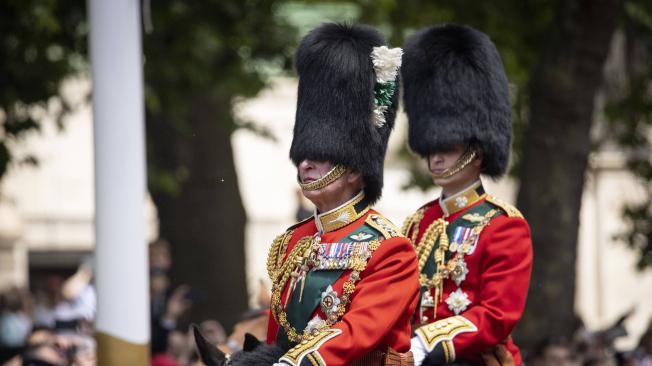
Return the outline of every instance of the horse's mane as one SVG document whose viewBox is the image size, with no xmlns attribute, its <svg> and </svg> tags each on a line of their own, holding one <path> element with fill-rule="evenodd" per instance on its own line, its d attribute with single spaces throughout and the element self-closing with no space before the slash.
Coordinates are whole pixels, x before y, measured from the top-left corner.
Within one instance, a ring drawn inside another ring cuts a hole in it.
<svg viewBox="0 0 652 366">
<path fill-rule="evenodd" d="M 237 352 L 232 355 L 231 360 L 232 365 L 237 366 L 243 365 L 250 366 L 270 366 L 278 362 L 285 352 L 281 348 L 274 345 L 260 344 L 253 350 L 248 352 L 244 351 Z"/>
<path fill-rule="evenodd" d="M 203 363 L 208 366 L 222 366 L 228 364 L 235 366 L 270 366 L 277 362 L 285 352 L 285 350 L 275 345 L 269 345 L 262 343 L 252 335 L 247 333 L 244 341 L 243 350 L 233 354 L 230 361 L 227 360 L 227 356 L 215 346 L 208 342 L 202 334 L 197 326 L 193 325 L 192 327 L 194 334 L 198 352 Z"/>
</svg>

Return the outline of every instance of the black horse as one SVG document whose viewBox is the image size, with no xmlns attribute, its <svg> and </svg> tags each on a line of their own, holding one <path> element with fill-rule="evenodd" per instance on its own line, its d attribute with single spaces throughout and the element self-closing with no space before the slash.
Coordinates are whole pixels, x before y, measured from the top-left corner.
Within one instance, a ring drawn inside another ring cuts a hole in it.
<svg viewBox="0 0 652 366">
<path fill-rule="evenodd" d="M 282 357 L 285 352 L 279 347 L 262 343 L 257 338 L 250 334 L 246 334 L 242 351 L 236 352 L 229 357 L 206 339 L 201 333 L 196 325 L 192 325 L 195 339 L 200 358 L 206 366 L 222 366 L 226 365 L 237 366 L 243 365 L 250 366 L 270 366 L 277 362 Z"/>
</svg>

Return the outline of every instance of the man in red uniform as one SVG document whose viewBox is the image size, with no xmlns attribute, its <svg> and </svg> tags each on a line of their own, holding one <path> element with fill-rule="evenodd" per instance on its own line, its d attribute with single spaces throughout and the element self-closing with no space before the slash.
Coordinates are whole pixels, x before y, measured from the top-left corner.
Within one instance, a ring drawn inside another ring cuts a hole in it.
<svg viewBox="0 0 652 366">
<path fill-rule="evenodd" d="M 414 321 L 416 328 L 412 348 L 416 365 L 484 365 L 482 356 L 503 342 L 517 365 L 521 364 L 520 352 L 510 336 L 524 309 L 531 271 L 532 255 L 529 226 L 518 210 L 486 193 L 480 178 L 481 174 L 494 178 L 502 176 L 507 169 L 511 140 L 511 106 L 509 100 L 508 84 L 498 52 L 485 34 L 466 26 L 447 25 L 422 29 L 406 41 L 403 71 L 405 109 L 409 119 L 409 146 L 426 160 L 435 184 L 442 188 L 441 196 L 418 209 L 404 224 L 403 231 L 413 242 L 419 262 L 421 294 Z"/>
<path fill-rule="evenodd" d="M 299 80 L 297 111 L 290 156 L 298 170 L 298 180 L 303 193 L 317 207 L 314 216 L 293 226 L 274 240 L 268 258 L 268 269 L 273 288 L 267 341 L 288 349 L 277 365 L 411 365 L 410 345 L 411 321 L 418 298 L 418 266 L 412 245 L 389 220 L 370 208 L 381 196 L 384 158 L 397 107 L 396 78 L 402 55 L 401 49 L 388 49 L 381 35 L 369 27 L 326 24 L 310 32 L 299 45 L 295 59 Z"/>
</svg>

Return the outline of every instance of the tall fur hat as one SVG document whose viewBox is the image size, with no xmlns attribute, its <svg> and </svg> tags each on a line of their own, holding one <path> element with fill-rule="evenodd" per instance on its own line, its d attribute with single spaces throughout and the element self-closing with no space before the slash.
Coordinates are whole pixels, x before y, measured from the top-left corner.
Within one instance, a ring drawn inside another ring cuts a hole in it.
<svg viewBox="0 0 652 366">
<path fill-rule="evenodd" d="M 295 56 L 295 65 L 299 78 L 297 110 L 290 156 L 296 166 L 305 159 L 341 164 L 360 172 L 364 180 L 366 197 L 372 204 L 380 198 L 383 184 L 383 168 L 388 139 L 393 126 L 398 102 L 398 85 L 382 115 L 385 123 L 374 124 L 375 95 L 374 90 L 377 86 L 377 76 L 371 56 L 374 47 L 384 46 L 386 42 L 380 33 L 368 26 L 336 24 L 329 23 L 312 30 L 300 43 Z M 398 61 L 400 67 L 400 53 Z"/>
<path fill-rule="evenodd" d="M 512 139 L 511 108 L 507 80 L 501 59 L 494 45 L 487 35 L 468 26 L 444 25 L 422 29 L 406 40 L 402 73 L 404 84 L 404 102 L 409 121 L 409 144 L 412 150 L 424 157 L 438 150 L 445 150 L 455 145 L 472 143 L 481 149 L 483 156 L 482 173 L 494 177 L 502 176 L 507 168 Z"/>
</svg>

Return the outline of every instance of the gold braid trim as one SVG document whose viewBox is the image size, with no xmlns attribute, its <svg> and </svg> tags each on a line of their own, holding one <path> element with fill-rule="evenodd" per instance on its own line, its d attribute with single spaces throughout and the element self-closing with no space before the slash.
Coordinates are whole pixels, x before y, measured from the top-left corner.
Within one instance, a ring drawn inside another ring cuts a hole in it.
<svg viewBox="0 0 652 366">
<path fill-rule="evenodd" d="M 502 209 L 509 217 L 524 218 L 521 212 L 514 206 L 493 196 L 487 196 L 486 201 Z"/>
<path fill-rule="evenodd" d="M 322 331 L 303 340 L 297 345 L 288 351 L 285 355 L 281 357 L 280 361 L 286 362 L 292 365 L 296 366 L 300 365 L 303 358 L 310 354 L 313 354 L 313 359 L 309 361 L 314 364 L 315 360 L 318 365 L 320 361 L 323 362 L 323 360 L 317 351 L 324 343 L 341 334 L 343 330 L 337 329 L 324 329 Z"/>
<path fill-rule="evenodd" d="M 454 361 L 455 359 L 455 351 L 453 342 L 449 340 L 447 340 L 442 342 L 442 347 L 444 352 L 444 356 L 445 362 L 449 363 Z"/>
<path fill-rule="evenodd" d="M 340 301 L 336 312 L 333 316 L 329 316 L 321 327 L 314 329 L 309 332 L 305 330 L 301 334 L 291 325 L 287 319 L 287 315 L 283 308 L 281 301 L 281 295 L 294 269 L 302 260 L 301 253 L 305 257 L 307 252 L 312 249 L 318 250 L 312 246 L 314 237 L 310 236 L 301 239 L 293 249 L 285 263 L 277 275 L 277 280 L 273 284 L 271 303 L 271 310 L 272 314 L 279 324 L 285 330 L 289 340 L 293 342 L 301 342 L 323 331 L 339 321 L 346 311 L 346 308 L 356 287 L 356 282 L 360 280 L 360 275 L 367 266 L 368 261 L 381 244 L 378 240 L 371 241 L 368 246 L 369 254 L 366 258 L 360 257 L 353 257 L 349 258 L 351 271 L 348 280 L 343 285 L 343 294 L 339 297 Z"/>
<path fill-rule="evenodd" d="M 452 341 L 454 337 L 460 334 L 470 332 L 477 332 L 478 329 L 474 323 L 462 316 L 458 315 L 439 320 L 420 327 L 415 331 L 415 335 L 419 337 L 427 351 L 430 352 L 441 342 L 446 341 Z M 449 347 L 449 354 L 454 359 L 454 347 Z M 444 347 L 452 345 L 444 345 Z"/>
</svg>

